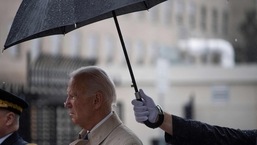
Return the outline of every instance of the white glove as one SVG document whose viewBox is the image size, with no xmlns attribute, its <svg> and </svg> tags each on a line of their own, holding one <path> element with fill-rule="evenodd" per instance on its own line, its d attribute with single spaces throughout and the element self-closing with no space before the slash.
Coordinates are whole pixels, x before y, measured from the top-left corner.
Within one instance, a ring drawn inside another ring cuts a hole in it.
<svg viewBox="0 0 257 145">
<path fill-rule="evenodd" d="M 153 100 L 148 96 L 144 93 L 142 89 L 139 90 L 139 91 L 142 101 L 140 100 L 135 99 L 131 102 L 134 106 L 133 108 L 136 121 L 142 123 L 147 120 L 148 120 L 152 123 L 156 123 L 158 116 L 158 110 Z"/>
</svg>

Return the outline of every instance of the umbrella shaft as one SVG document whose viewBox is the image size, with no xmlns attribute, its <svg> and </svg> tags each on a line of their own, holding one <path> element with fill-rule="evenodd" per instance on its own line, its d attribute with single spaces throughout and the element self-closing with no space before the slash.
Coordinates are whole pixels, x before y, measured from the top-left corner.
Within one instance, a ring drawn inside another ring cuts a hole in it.
<svg viewBox="0 0 257 145">
<path fill-rule="evenodd" d="M 138 92 L 137 84 L 136 83 L 132 68 L 130 62 L 126 49 L 126 48 L 122 35 L 119 25 L 116 15 L 115 11 L 112 11 L 112 12 L 116 26 L 120 40 L 123 50 L 127 64 L 130 74 L 132 81 L 132 82 L 135 92 Z"/>
</svg>

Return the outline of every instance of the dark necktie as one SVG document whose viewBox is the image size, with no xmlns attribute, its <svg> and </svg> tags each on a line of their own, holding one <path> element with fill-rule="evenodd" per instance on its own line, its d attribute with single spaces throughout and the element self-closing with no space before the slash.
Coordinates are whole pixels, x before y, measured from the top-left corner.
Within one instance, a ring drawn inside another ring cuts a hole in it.
<svg viewBox="0 0 257 145">
<path fill-rule="evenodd" d="M 76 140 L 69 144 L 72 145 L 86 145 L 88 142 L 88 134 L 90 133 L 88 130 L 87 132 L 83 134 L 79 134 L 79 139 Z"/>
</svg>

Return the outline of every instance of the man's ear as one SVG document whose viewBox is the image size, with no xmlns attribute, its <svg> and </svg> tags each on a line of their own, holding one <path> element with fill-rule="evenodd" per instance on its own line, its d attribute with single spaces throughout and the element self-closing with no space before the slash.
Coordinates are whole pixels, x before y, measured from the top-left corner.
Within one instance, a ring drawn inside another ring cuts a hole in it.
<svg viewBox="0 0 257 145">
<path fill-rule="evenodd" d="M 12 125 L 15 120 L 16 115 L 15 117 L 16 114 L 12 112 L 8 112 L 6 115 L 6 119 L 7 117 L 6 122 L 7 127 L 8 126 Z"/>
<path fill-rule="evenodd" d="M 104 100 L 102 92 L 98 91 L 99 92 L 96 92 L 95 96 L 93 102 L 94 100 L 93 104 L 94 103 L 96 109 L 100 108 L 103 104 L 103 100 Z"/>
</svg>

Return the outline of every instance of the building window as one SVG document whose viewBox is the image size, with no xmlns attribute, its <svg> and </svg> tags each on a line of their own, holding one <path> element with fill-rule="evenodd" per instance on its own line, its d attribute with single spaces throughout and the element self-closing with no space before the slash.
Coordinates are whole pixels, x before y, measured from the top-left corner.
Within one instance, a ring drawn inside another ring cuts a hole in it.
<svg viewBox="0 0 257 145">
<path fill-rule="evenodd" d="M 18 58 L 21 54 L 21 49 L 20 51 L 21 47 L 20 49 L 20 44 L 17 44 L 11 47 L 4 51 L 8 51 L 6 52 L 9 53 L 10 56 L 14 58 Z M 11 28 L 11 24 L 9 24 L 8 27 L 9 30 Z"/>
<path fill-rule="evenodd" d="M 144 46 L 145 47 L 142 41 L 139 40 L 135 42 L 134 51 L 133 50 L 134 54 L 134 59 L 136 64 L 142 65 L 144 62 L 144 58 L 146 57 L 143 57 L 147 54 L 145 54 L 145 50 Z"/>
<path fill-rule="evenodd" d="M 227 12 L 225 12 L 227 11 L 223 12 L 223 16 L 222 20 L 223 18 L 222 23 L 222 31 L 224 35 L 227 35 L 228 33 L 228 29 L 229 17 Z"/>
<path fill-rule="evenodd" d="M 94 60 L 97 58 L 98 50 L 98 39 L 99 39 L 96 34 L 92 34 L 88 36 L 87 41 L 87 45 L 86 50 L 87 48 L 86 55 L 85 53 L 86 58 Z"/>
<path fill-rule="evenodd" d="M 184 21 L 183 15 L 185 11 L 185 4 L 184 0 L 176 0 L 175 3 L 176 1 L 175 6 L 175 14 L 178 27 L 179 26 L 183 25 L 183 21 Z"/>
<path fill-rule="evenodd" d="M 193 2 L 191 0 L 188 6 L 189 21 L 190 29 L 195 29 L 196 25 L 196 4 Z"/>
<path fill-rule="evenodd" d="M 103 50 L 104 49 L 103 53 L 104 51 L 105 60 L 104 60 L 106 64 L 110 64 L 113 63 L 115 55 L 115 50 L 114 52 L 115 47 L 114 42 L 115 44 L 114 38 L 112 36 L 108 35 L 107 35 L 104 40 L 104 43 L 103 48 L 104 46 Z"/>
<path fill-rule="evenodd" d="M 201 21 L 200 26 L 201 24 L 201 29 L 204 31 L 206 31 L 207 27 L 207 23 L 206 25 L 207 19 L 207 11 L 205 6 L 202 6 L 201 9 Z"/>
<path fill-rule="evenodd" d="M 8 48 L 7 52 L 9 53 L 11 57 L 16 58 L 20 57 L 21 53 L 20 55 L 21 51 L 20 44 L 17 44 L 13 46 L 9 48 Z"/>
<path fill-rule="evenodd" d="M 170 1 L 167 1 L 165 5 L 162 6 L 164 6 L 163 11 L 164 9 L 163 20 L 164 24 L 168 26 L 172 23 L 172 16 L 173 4 L 173 0 L 168 0 Z"/>
<path fill-rule="evenodd" d="M 39 56 L 41 52 L 41 39 L 39 38 L 37 39 L 32 40 L 31 51 L 31 59 L 32 61 L 36 60 Z"/>
<path fill-rule="evenodd" d="M 218 13 L 217 9 L 213 9 L 212 14 L 212 30 L 214 34 L 217 34 L 218 32 Z"/>
<path fill-rule="evenodd" d="M 146 14 L 149 12 L 145 11 L 141 11 L 136 13 L 135 12 L 135 17 L 138 18 L 136 19 L 141 21 L 145 20 L 146 16 Z"/>
<path fill-rule="evenodd" d="M 55 56 L 59 55 L 61 47 L 61 40 L 63 36 L 59 35 L 52 35 L 54 36 L 49 36 L 51 37 L 52 45 L 51 52 L 52 50 L 52 55 Z"/>
<path fill-rule="evenodd" d="M 217 65 L 220 64 L 221 64 L 221 56 L 220 52 L 215 51 L 211 53 L 211 58 L 210 58 L 212 63 Z"/>
<path fill-rule="evenodd" d="M 154 42 L 152 43 L 151 43 L 149 54 L 150 61 L 149 61 L 151 65 L 154 65 L 155 64 L 157 59 L 159 56 L 159 51 L 158 51 L 160 47 L 159 43 L 158 42 Z"/>
<path fill-rule="evenodd" d="M 74 57 L 78 57 L 80 53 L 80 37 L 78 31 L 74 31 L 73 33 L 72 31 L 71 43 L 70 47 L 71 51 L 71 56 Z"/>
<path fill-rule="evenodd" d="M 154 7 L 149 10 L 149 14 L 150 20 L 151 22 L 156 24 L 158 21 L 159 23 L 160 15 L 159 13 L 160 11 L 159 7 Z"/>
</svg>

